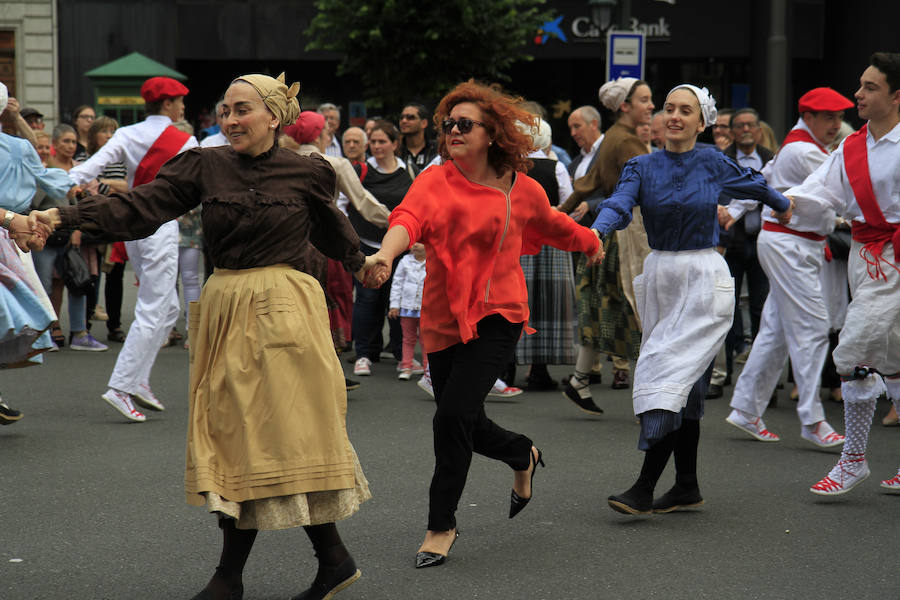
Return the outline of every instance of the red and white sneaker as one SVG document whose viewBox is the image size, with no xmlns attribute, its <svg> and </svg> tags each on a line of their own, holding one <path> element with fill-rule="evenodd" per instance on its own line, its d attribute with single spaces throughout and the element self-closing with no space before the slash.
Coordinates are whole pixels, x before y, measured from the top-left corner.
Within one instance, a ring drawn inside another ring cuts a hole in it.
<svg viewBox="0 0 900 600">
<path fill-rule="evenodd" d="M 726 418 L 726 422 L 746 433 L 757 440 L 765 442 L 777 442 L 781 440 L 779 436 L 767 430 L 761 417 L 754 417 L 737 409 L 733 409 L 729 416 Z"/>
<path fill-rule="evenodd" d="M 144 408 L 160 412 L 166 409 L 159 399 L 155 396 L 150 388 L 148 384 L 140 384 L 135 392 L 132 393 L 132 397 L 137 404 Z"/>
<path fill-rule="evenodd" d="M 497 379 L 488 396 L 508 398 L 522 394 L 524 390 L 513 386 L 509 386 L 501 379 Z"/>
<path fill-rule="evenodd" d="M 146 416 L 142 413 L 135 409 L 129 394 L 113 389 L 109 389 L 102 397 L 105 401 L 118 411 L 129 420 L 137 422 L 142 422 L 146 420 Z"/>
<path fill-rule="evenodd" d="M 848 492 L 870 476 L 870 471 L 867 462 L 864 457 L 850 460 L 840 460 L 827 476 L 812 486 L 809 490 L 814 494 L 830 496 L 839 495 Z"/>
<path fill-rule="evenodd" d="M 804 439 L 817 446 L 823 448 L 829 448 L 842 445 L 845 441 L 845 437 L 836 433 L 833 428 L 824 420 L 811 426 L 802 426 L 801 435 Z"/>
<path fill-rule="evenodd" d="M 888 493 L 896 494 L 900 494 L 900 472 L 892 478 L 885 480 L 881 481 L 880 487 L 884 489 Z"/>
</svg>

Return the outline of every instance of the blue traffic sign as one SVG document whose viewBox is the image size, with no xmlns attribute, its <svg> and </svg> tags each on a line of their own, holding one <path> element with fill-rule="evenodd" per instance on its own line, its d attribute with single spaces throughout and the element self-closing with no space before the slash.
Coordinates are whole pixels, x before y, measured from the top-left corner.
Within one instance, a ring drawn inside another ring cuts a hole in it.
<svg viewBox="0 0 900 600">
<path fill-rule="evenodd" d="M 629 32 L 610 30 L 607 36 L 607 66 L 608 80 L 614 80 L 620 77 L 632 77 L 640 79 L 644 79 L 645 55 L 645 34 L 641 32 L 630 31 Z"/>
</svg>

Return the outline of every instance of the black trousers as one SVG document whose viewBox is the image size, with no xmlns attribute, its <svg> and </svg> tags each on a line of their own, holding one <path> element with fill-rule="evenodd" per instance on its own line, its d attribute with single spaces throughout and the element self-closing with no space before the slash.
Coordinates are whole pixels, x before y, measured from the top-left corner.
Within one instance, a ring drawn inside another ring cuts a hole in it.
<svg viewBox="0 0 900 600">
<path fill-rule="evenodd" d="M 486 416 L 484 402 L 496 379 L 512 358 L 523 324 L 511 323 L 498 315 L 490 315 L 477 323 L 478 337 L 465 344 L 459 343 L 443 350 L 427 354 L 437 407 L 433 420 L 435 468 L 430 488 L 428 530 L 446 531 L 456 527 L 455 513 L 465 485 L 473 451 L 489 458 L 502 461 L 515 470 L 524 470 L 530 466 L 532 441 L 526 436 L 503 429 Z"/>
</svg>

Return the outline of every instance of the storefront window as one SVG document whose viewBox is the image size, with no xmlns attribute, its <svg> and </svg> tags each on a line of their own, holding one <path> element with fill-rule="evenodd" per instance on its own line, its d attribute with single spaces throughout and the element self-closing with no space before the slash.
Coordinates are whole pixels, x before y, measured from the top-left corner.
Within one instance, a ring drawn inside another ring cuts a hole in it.
<svg viewBox="0 0 900 600">
<path fill-rule="evenodd" d="M 0 30 L 0 80 L 7 86 L 10 96 L 16 96 L 15 44 L 15 32 L 8 30 Z"/>
</svg>

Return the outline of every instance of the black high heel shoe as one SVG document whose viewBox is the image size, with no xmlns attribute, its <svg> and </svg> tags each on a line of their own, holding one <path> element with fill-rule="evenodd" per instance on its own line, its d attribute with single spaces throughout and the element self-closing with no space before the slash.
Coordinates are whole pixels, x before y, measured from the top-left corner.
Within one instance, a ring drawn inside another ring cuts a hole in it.
<svg viewBox="0 0 900 600">
<path fill-rule="evenodd" d="M 448 555 L 432 552 L 419 551 L 416 556 L 416 562 L 415 569 L 424 568 L 442 565 L 447 559 Z M 453 545 L 461 533 L 457 530 L 449 548 L 448 549 L 448 554 Z"/>
<path fill-rule="evenodd" d="M 531 474 L 532 494 L 530 498 L 522 498 L 513 490 L 511 491 L 509 517 L 510 519 L 517 515 L 528 503 L 533 495 L 533 481 L 538 465 L 545 467 L 544 463 L 542 459 L 542 453 L 540 449 L 537 449 L 537 458 L 535 459 L 533 452 L 529 452 L 531 463 L 534 466 Z"/>
</svg>

